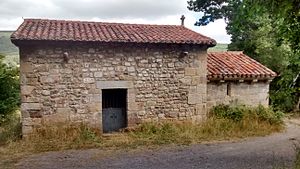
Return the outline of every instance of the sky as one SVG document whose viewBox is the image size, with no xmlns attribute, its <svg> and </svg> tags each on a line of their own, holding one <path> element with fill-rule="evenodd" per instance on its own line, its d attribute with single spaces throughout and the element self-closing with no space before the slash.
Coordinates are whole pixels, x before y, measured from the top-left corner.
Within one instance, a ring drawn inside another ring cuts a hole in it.
<svg viewBox="0 0 300 169">
<path fill-rule="evenodd" d="M 187 10 L 187 0 L 0 0 L 0 30 L 16 30 L 18 26 L 22 23 L 23 19 L 30 18 L 56 19 L 73 20 L 96 21 L 107 22 L 130 23 L 153 24 L 158 24 L 177 25 L 181 24 L 180 19 L 181 15 L 185 15 L 185 26 L 197 32 L 215 39 L 219 43 L 230 43 L 230 37 L 225 31 L 226 24 L 223 19 L 213 22 L 206 26 L 194 26 L 194 23 L 203 15 L 200 13 Z"/>
</svg>

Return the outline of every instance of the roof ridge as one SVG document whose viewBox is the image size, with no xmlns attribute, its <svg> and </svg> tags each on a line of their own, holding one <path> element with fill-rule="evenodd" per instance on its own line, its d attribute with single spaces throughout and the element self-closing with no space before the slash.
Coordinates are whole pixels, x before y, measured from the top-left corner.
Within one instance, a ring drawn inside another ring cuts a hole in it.
<svg viewBox="0 0 300 169">
<path fill-rule="evenodd" d="M 244 52 L 242 51 L 208 51 L 208 53 L 237 53 L 244 54 Z"/>
<path fill-rule="evenodd" d="M 156 24 L 140 23 L 142 24 L 132 23 L 116 22 L 111 22 L 95 21 L 82 20 L 64 19 L 51 19 L 35 18 L 27 18 L 23 20 L 26 21 L 43 21 L 64 22 L 68 22 L 85 23 L 102 24 L 111 24 L 122 25 L 126 25 L 131 26 L 129 25 L 136 26 L 164 26 L 179 27 L 183 27 L 187 29 L 189 29 L 181 25 L 162 24 Z M 191 31 L 193 31 L 192 29 Z"/>
</svg>

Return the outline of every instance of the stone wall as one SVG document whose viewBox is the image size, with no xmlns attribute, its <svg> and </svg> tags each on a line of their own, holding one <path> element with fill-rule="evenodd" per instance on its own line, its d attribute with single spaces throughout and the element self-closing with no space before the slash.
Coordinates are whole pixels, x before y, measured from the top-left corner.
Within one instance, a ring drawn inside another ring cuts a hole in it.
<svg viewBox="0 0 300 169">
<path fill-rule="evenodd" d="M 21 106 L 23 130 L 23 135 L 31 132 L 32 128 L 46 123 L 53 123 L 70 121 L 73 122 L 84 122 L 93 127 L 101 129 L 102 125 L 102 99 L 101 90 L 112 88 L 126 88 L 128 91 L 127 101 L 128 125 L 130 126 L 145 121 L 154 121 L 170 119 L 200 121 L 206 114 L 206 96 L 207 92 L 206 73 L 206 48 L 197 46 L 162 45 L 138 44 L 103 44 L 81 43 L 71 43 L 47 44 L 40 43 L 20 46 L 21 96 L 22 102 Z M 189 55 L 182 55 L 182 51 L 187 51 Z"/>
<path fill-rule="evenodd" d="M 268 106 L 269 102 L 268 94 L 269 90 L 269 84 L 270 83 L 261 81 L 257 82 L 234 82 L 228 81 L 230 82 L 222 82 L 224 83 L 216 82 L 209 82 L 207 86 L 207 106 L 208 110 L 214 106 L 220 104 L 227 104 L 231 103 L 238 104 L 243 104 L 251 106 L 256 106 L 260 104 L 266 106 Z M 228 86 L 229 87 L 229 91 L 227 93 L 227 91 Z"/>
</svg>

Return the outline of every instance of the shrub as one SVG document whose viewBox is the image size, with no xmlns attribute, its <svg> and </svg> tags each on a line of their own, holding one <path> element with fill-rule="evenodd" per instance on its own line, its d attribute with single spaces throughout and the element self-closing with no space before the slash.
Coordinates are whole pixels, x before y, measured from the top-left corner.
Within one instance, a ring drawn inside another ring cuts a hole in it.
<svg viewBox="0 0 300 169">
<path fill-rule="evenodd" d="M 283 116 L 284 118 L 284 113 L 280 111 L 274 111 L 273 108 L 267 108 L 261 105 L 259 105 L 259 106 L 251 110 L 250 108 L 250 110 L 252 114 L 257 114 L 260 120 L 268 121 L 273 124 L 274 123 L 281 123 L 282 121 Z"/>
<path fill-rule="evenodd" d="M 272 124 L 277 123 L 282 123 L 282 119 L 284 115 L 283 113 L 279 111 L 275 111 L 271 108 L 263 107 L 265 106 L 260 105 L 256 107 L 251 107 L 243 105 L 238 105 L 234 106 L 221 104 L 213 107 L 210 113 L 210 116 L 218 118 L 222 118 L 229 119 L 235 121 L 241 121 L 242 119 L 249 118 L 256 118 L 261 121 L 266 121 Z"/>
<path fill-rule="evenodd" d="M 3 61 L 4 57 L 0 55 L 0 124 L 4 122 L 9 115 L 16 111 L 19 107 L 20 101 L 19 94 L 20 90 L 19 83 L 18 68 L 14 67 L 11 67 L 3 63 Z"/>
<path fill-rule="evenodd" d="M 212 112 L 212 116 L 214 116 L 218 118 L 223 118 L 230 119 L 235 121 L 239 121 L 243 118 L 244 114 L 244 110 L 243 107 L 239 106 L 229 107 L 231 106 L 227 105 L 222 104 L 214 107 L 213 106 Z"/>
</svg>

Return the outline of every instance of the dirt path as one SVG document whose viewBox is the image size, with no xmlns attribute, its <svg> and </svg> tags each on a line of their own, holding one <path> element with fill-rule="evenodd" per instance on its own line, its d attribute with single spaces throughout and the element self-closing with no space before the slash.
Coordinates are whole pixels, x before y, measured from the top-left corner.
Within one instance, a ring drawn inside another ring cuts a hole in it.
<svg viewBox="0 0 300 169">
<path fill-rule="evenodd" d="M 133 150 L 129 152 L 125 152 L 105 151 L 96 149 L 86 150 L 73 150 L 61 152 L 51 152 L 30 156 L 17 164 L 17 168 L 24 169 L 32 168 L 37 169 L 37 168 L 50 169 L 54 168 L 61 169 L 73 168 L 78 169 L 82 168 L 89 169 L 106 169 L 110 168 L 135 169 L 149 169 L 168 168 L 172 169 L 195 168 L 205 168 L 209 169 L 226 168 L 238 168 L 264 169 L 283 168 L 281 167 L 291 168 L 294 158 L 294 143 L 300 140 L 300 126 L 292 122 L 288 122 L 286 132 L 273 134 L 272 136 L 251 138 L 243 141 L 227 143 L 209 144 L 203 144 L 188 146 L 170 146 L 154 150 Z"/>
</svg>

